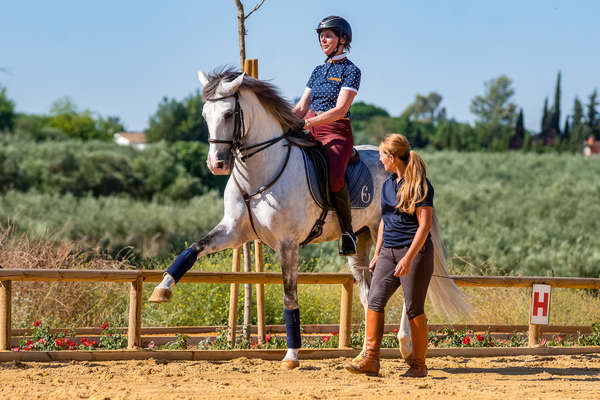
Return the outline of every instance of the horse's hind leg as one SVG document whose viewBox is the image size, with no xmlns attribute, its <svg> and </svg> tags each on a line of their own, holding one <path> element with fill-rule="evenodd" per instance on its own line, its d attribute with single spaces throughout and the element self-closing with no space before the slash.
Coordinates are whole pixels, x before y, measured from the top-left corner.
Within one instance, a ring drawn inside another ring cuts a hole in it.
<svg viewBox="0 0 600 400">
<path fill-rule="evenodd" d="M 366 329 L 366 315 L 368 307 L 368 295 L 371 283 L 372 274 L 368 268 L 370 259 L 369 259 L 372 242 L 371 236 L 369 231 L 365 231 L 358 235 L 357 252 L 356 256 L 348 257 L 348 262 L 350 270 L 358 284 L 359 296 L 364 309 L 365 316 L 364 320 Z M 366 350 L 366 341 L 363 339 L 363 346 L 361 351 L 358 356 L 354 358 L 353 362 L 356 363 L 362 359 Z"/>
<path fill-rule="evenodd" d="M 160 303 L 169 301 L 172 293 L 172 288 L 194 264 L 199 257 L 226 249 L 239 247 L 247 238 L 240 236 L 240 229 L 236 229 L 234 221 L 228 218 L 224 218 L 219 224 L 212 229 L 209 233 L 186 249 L 180 254 L 170 266 L 165 273 L 162 282 L 156 286 L 149 300 L 151 302 Z"/>
<path fill-rule="evenodd" d="M 286 327 L 287 343 L 287 352 L 281 363 L 281 369 L 293 369 L 299 367 L 298 351 L 301 347 L 300 317 L 297 292 L 298 264 L 298 243 L 291 242 L 281 242 L 279 249 L 282 270 L 284 290 L 283 302 L 284 306 L 284 319 Z"/>
<path fill-rule="evenodd" d="M 406 309 L 406 305 L 404 303 L 403 308 L 400 327 L 397 336 L 399 342 L 400 352 L 405 361 L 410 365 L 412 364 L 412 341 L 411 336 L 410 325 Z"/>
</svg>

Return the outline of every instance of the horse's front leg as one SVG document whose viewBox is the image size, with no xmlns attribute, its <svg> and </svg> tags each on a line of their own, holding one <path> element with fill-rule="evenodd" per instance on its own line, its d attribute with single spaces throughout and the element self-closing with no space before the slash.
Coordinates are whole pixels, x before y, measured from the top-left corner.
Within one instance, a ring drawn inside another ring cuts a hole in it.
<svg viewBox="0 0 600 400">
<path fill-rule="evenodd" d="M 166 271 L 160 284 L 155 287 L 149 301 L 156 303 L 168 302 L 171 297 L 173 287 L 194 264 L 198 257 L 217 252 L 229 248 L 237 248 L 246 241 L 251 240 L 243 235 L 245 230 L 240 229 L 236 226 L 235 219 L 224 217 L 219 224 L 212 229 L 209 233 L 186 249 L 176 258 Z"/>
<path fill-rule="evenodd" d="M 287 343 L 287 352 L 281 363 L 281 369 L 293 369 L 299 367 L 298 352 L 301 346 L 300 318 L 297 291 L 298 265 L 298 244 L 292 241 L 287 242 L 282 242 L 279 247 L 283 279 L 284 293 L 283 297 L 284 313 L 284 319 L 286 327 Z"/>
</svg>

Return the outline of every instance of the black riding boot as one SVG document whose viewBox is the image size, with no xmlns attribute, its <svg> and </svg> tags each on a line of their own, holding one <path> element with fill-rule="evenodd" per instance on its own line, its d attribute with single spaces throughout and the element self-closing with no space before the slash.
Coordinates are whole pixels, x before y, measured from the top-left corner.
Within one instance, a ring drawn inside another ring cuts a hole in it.
<svg viewBox="0 0 600 400">
<path fill-rule="evenodd" d="M 333 202 L 336 209 L 342 233 L 341 242 L 342 240 L 340 253 L 338 254 L 348 256 L 356 254 L 356 238 L 352 229 L 351 208 L 349 193 L 345 185 L 340 191 L 331 193 Z"/>
</svg>

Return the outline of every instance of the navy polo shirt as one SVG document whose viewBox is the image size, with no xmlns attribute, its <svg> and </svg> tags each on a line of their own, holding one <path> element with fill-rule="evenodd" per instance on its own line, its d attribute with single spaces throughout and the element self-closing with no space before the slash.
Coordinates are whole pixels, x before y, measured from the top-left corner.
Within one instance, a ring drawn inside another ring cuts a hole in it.
<svg viewBox="0 0 600 400">
<path fill-rule="evenodd" d="M 404 178 L 401 179 L 399 183 L 396 183 L 397 176 L 394 172 L 386 180 L 383 185 L 382 190 L 381 202 L 382 208 L 382 219 L 384 223 L 383 238 L 383 247 L 407 247 L 411 245 L 418 228 L 418 221 L 415 213 L 411 214 L 401 212 L 395 207 L 398 203 L 397 198 L 397 193 L 404 182 Z M 433 206 L 434 188 L 426 177 L 426 183 L 428 186 L 428 193 L 424 200 L 416 204 L 416 207 Z"/>
<path fill-rule="evenodd" d="M 335 107 L 340 92 L 342 88 L 356 92 L 358 91 L 360 85 L 361 73 L 360 69 L 347 59 L 337 62 L 327 62 L 316 67 L 313 71 L 306 86 L 311 90 L 310 95 L 311 103 L 310 110 L 323 112 L 331 109 Z M 350 118 L 350 112 L 346 112 L 345 118 Z"/>
</svg>

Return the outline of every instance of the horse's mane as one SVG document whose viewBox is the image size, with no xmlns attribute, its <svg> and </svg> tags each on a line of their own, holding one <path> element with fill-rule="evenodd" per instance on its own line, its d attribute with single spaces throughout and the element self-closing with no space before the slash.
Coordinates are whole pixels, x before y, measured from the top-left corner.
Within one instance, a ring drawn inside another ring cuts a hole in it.
<svg viewBox="0 0 600 400">
<path fill-rule="evenodd" d="M 257 97 L 263 106 L 276 120 L 281 126 L 284 132 L 302 129 L 304 121 L 293 114 L 291 110 L 291 105 L 285 98 L 280 95 L 278 90 L 275 86 L 268 82 L 252 78 L 246 75 L 239 89 L 246 89 L 252 91 Z M 223 80 L 230 83 L 242 73 L 232 68 L 228 68 L 211 73 L 208 77 L 208 84 L 204 85 L 203 95 L 203 99 L 215 97 L 219 83 Z"/>
</svg>

